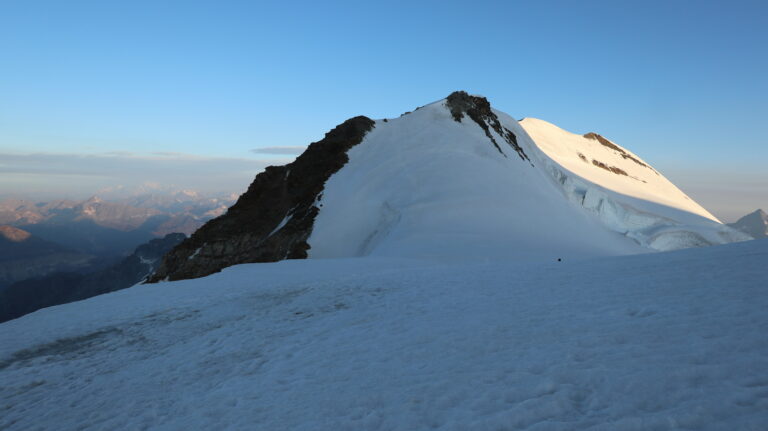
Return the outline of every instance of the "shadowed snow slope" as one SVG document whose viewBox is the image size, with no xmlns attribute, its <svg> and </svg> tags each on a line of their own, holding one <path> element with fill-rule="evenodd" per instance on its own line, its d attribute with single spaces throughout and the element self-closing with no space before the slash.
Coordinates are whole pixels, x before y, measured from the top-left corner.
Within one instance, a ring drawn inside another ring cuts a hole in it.
<svg viewBox="0 0 768 431">
<path fill-rule="evenodd" d="M 768 420 L 768 345 L 765 338 L 768 303 L 768 239 L 664 253 L 535 264 L 512 263 L 428 264 L 423 261 L 382 259 L 302 260 L 236 266 L 205 278 L 142 286 L 36 312 L 0 326 L 0 430 L 72 429 L 401 430 L 678 430 L 763 430 Z"/>
</svg>

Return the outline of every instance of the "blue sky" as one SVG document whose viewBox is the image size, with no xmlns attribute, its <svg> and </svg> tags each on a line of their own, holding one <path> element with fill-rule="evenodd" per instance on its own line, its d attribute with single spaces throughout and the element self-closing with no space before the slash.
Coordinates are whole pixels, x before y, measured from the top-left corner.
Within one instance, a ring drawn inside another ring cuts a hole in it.
<svg viewBox="0 0 768 431">
<path fill-rule="evenodd" d="M 596 131 L 639 154 L 715 213 L 727 219 L 759 207 L 768 208 L 768 120 L 768 3 L 755 1 L 662 1 L 658 2 L 572 1 L 299 2 L 227 1 L 28 1 L 3 1 L 0 10 L 0 193 L 90 193 L 90 188 L 140 180 L 174 182 L 182 186 L 241 191 L 262 166 L 287 160 L 273 151 L 254 153 L 255 148 L 306 145 L 346 118 L 362 114 L 375 118 L 392 117 L 461 89 L 487 96 L 494 106 L 516 117 L 536 116 L 574 132 Z M 207 161 L 205 182 L 193 170 Z M 174 177 L 163 171 L 164 163 L 174 166 Z M 59 167 L 46 174 L 46 162 Z"/>
</svg>

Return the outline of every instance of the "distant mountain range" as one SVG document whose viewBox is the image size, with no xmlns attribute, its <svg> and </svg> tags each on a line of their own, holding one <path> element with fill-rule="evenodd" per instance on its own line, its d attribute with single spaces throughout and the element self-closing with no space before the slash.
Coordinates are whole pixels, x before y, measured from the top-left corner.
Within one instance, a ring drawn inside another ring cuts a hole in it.
<svg viewBox="0 0 768 431">
<path fill-rule="evenodd" d="M 751 236 L 756 239 L 768 237 L 768 214 L 761 209 L 759 209 L 749 214 L 744 216 L 734 223 L 728 225 Z"/>
<path fill-rule="evenodd" d="M 224 213 L 237 197 L 232 195 L 207 197 L 193 191 L 179 190 L 140 194 L 118 195 L 112 191 L 104 192 L 112 198 L 94 196 L 84 201 L 56 200 L 45 202 L 37 202 L 21 199 L 7 199 L 0 202 L 0 225 L 6 225 L 22 229 L 39 238 L 82 253 L 116 257 L 127 254 L 138 245 L 151 239 L 175 232 L 190 234 L 206 221 Z"/>
<path fill-rule="evenodd" d="M 190 234 L 208 220 L 224 213 L 237 196 L 230 193 L 212 197 L 193 191 L 150 185 L 139 189 L 129 190 L 122 188 L 100 190 L 99 195 L 80 201 L 63 199 L 40 202 L 15 198 L 0 201 L 0 290 L 22 280 L 43 277 L 55 272 L 86 273 L 104 269 L 126 257 L 139 245 L 172 233 Z"/>
</svg>

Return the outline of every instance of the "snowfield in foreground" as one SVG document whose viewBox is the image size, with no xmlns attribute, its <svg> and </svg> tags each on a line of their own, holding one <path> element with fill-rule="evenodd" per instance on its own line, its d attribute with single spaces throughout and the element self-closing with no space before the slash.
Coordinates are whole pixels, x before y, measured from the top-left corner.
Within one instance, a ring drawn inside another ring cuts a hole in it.
<svg viewBox="0 0 768 431">
<path fill-rule="evenodd" d="M 236 266 L 207 278 L 137 287 L 71 304 L 45 309 L 0 326 L 0 430 L 65 429 L 448 430 L 765 430 L 768 423 L 768 239 L 665 253 L 549 263 L 479 263 L 455 265 L 377 259 L 310 260 Z"/>
</svg>

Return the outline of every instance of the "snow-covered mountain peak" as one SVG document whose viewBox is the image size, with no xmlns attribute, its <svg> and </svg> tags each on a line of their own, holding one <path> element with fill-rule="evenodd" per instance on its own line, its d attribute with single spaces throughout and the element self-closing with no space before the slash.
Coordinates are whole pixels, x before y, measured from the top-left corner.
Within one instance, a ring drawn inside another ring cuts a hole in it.
<svg viewBox="0 0 768 431">
<path fill-rule="evenodd" d="M 756 239 L 761 238 L 768 237 L 768 213 L 760 209 L 757 210 L 742 217 L 737 222 L 729 224 L 732 227 Z"/>
<path fill-rule="evenodd" d="M 608 189 L 634 198 L 657 203 L 697 215 L 719 223 L 719 220 L 689 197 L 646 162 L 637 155 L 602 136 L 593 132 L 582 135 L 569 132 L 543 120 L 532 118 L 526 118 L 520 123 L 544 153 L 561 167 L 582 178 Z"/>
<path fill-rule="evenodd" d="M 486 98 L 458 91 L 439 101 L 421 107 L 397 118 L 374 121 L 366 117 L 355 117 L 338 126 L 289 165 L 266 168 L 227 213 L 207 224 L 167 256 L 153 280 L 199 277 L 238 263 L 274 261 L 293 258 L 330 258 L 366 256 L 403 257 L 457 261 L 476 260 L 527 260 L 536 261 L 638 253 L 723 243 L 747 238 L 722 224 L 632 152 L 597 134 L 576 135 L 541 120 L 527 119 L 521 122 L 492 107 Z"/>
</svg>

